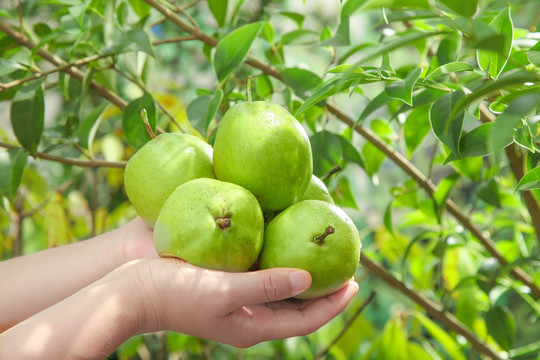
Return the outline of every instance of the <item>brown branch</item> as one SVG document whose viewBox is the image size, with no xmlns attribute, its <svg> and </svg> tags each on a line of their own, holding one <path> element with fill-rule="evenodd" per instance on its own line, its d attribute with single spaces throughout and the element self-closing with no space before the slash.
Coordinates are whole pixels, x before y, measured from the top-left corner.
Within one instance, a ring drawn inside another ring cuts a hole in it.
<svg viewBox="0 0 540 360">
<path fill-rule="evenodd" d="M 506 147 L 505 150 L 510 166 L 516 180 L 518 181 L 525 175 L 524 166 L 524 159 L 522 154 L 519 149 L 519 147 L 514 144 Z M 531 217 L 532 223 L 535 230 L 537 239 L 540 245 L 540 207 L 533 194 L 529 191 L 523 191 L 521 194 Z M 495 122 L 495 115 L 493 115 L 483 103 L 479 107 L 481 121 L 485 123 Z"/>
<path fill-rule="evenodd" d="M 369 129 L 361 125 L 357 125 L 356 122 L 331 103 L 327 102 L 326 106 L 329 112 L 346 124 L 354 128 L 354 130 L 368 140 L 392 160 L 419 184 L 432 197 L 437 188 L 428 178 L 401 154 L 383 141 L 374 133 Z M 446 201 L 447 210 L 459 221 L 477 238 L 493 257 L 497 259 L 501 265 L 505 265 L 509 263 L 498 250 L 492 240 L 488 238 L 478 229 L 452 200 L 449 197 Z M 161 4 L 156 0 L 143 0 L 160 12 L 172 22 L 185 32 L 189 33 L 205 43 L 209 46 L 215 47 L 218 43 L 217 39 L 203 32 L 200 28 L 196 28 L 187 23 L 175 13 Z M 245 63 L 283 82 L 281 74 L 279 70 L 268 64 L 261 62 L 249 54 Z M 540 298 L 540 288 L 536 286 L 530 276 L 519 268 L 513 268 L 510 273 L 517 279 L 530 288 L 532 293 L 536 298 Z"/>
<path fill-rule="evenodd" d="M 71 63 L 67 63 L 61 66 L 45 71 L 37 73 L 31 76 L 4 84 L 0 83 L 0 92 L 4 91 L 27 82 L 35 80 L 49 75 L 58 72 L 64 71 L 72 67 L 78 66 L 82 66 L 94 61 L 98 60 L 102 58 L 114 56 L 116 54 L 104 54 L 100 55 L 95 55 L 84 58 Z"/>
<path fill-rule="evenodd" d="M 372 291 L 368 298 L 363 302 L 353 315 L 346 323 L 339 333 L 328 346 L 319 353 L 314 359 L 325 359 L 328 352 L 343 336 L 346 332 L 352 325 L 358 317 L 374 298 L 377 292 Z"/>
<path fill-rule="evenodd" d="M 452 330 L 466 338 L 475 349 L 493 359 L 502 359 L 500 355 L 498 354 L 485 343 L 481 340 L 469 329 L 456 318 L 453 314 L 446 311 L 442 308 L 440 304 L 436 303 L 416 290 L 410 288 L 396 278 L 386 269 L 370 259 L 363 254 L 361 254 L 360 262 L 364 268 L 381 279 L 394 289 L 396 289 L 407 296 L 419 305 L 432 317 Z"/>
<path fill-rule="evenodd" d="M 122 110 L 127 106 L 126 101 L 121 98 L 116 94 L 94 80 L 92 80 L 89 87 L 99 95 L 105 98 Z M 35 43 L 22 34 L 18 32 L 1 19 L 0 20 L 0 30 L 2 31 L 15 40 L 19 44 L 28 48 L 28 49 L 32 49 L 35 47 Z M 69 65 L 69 64 L 57 56 L 49 52 L 43 48 L 40 48 L 37 52 L 37 54 L 47 61 L 59 67 Z M 79 81 L 83 81 L 85 74 L 79 69 L 73 66 L 69 67 L 66 67 L 63 71 Z"/>
<path fill-rule="evenodd" d="M 155 46 L 163 44 L 174 43 L 182 42 L 192 40 L 196 40 L 196 38 L 194 36 L 190 35 L 188 36 L 183 36 L 166 39 L 154 41 L 152 44 Z"/>
<path fill-rule="evenodd" d="M 45 153 L 40 152 L 36 152 L 33 156 L 40 159 L 62 163 L 67 165 L 71 165 L 84 167 L 97 168 L 101 167 L 118 168 L 124 168 L 126 164 L 125 162 L 113 162 L 102 160 L 83 160 L 75 158 L 57 156 Z M 8 149 L 15 149 L 24 150 L 23 148 L 16 145 L 0 142 L 0 147 Z"/>
</svg>

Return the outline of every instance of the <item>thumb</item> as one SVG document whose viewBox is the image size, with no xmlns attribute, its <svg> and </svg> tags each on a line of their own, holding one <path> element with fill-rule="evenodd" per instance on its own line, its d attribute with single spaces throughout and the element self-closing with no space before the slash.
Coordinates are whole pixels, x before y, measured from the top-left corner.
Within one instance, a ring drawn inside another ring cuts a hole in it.
<svg viewBox="0 0 540 360">
<path fill-rule="evenodd" d="M 311 275 L 305 270 L 290 268 L 274 268 L 258 271 L 232 274 L 229 288 L 231 292 L 238 301 L 234 305 L 235 309 L 244 306 L 259 304 L 281 300 L 300 294 L 309 288 L 311 284 Z"/>
</svg>

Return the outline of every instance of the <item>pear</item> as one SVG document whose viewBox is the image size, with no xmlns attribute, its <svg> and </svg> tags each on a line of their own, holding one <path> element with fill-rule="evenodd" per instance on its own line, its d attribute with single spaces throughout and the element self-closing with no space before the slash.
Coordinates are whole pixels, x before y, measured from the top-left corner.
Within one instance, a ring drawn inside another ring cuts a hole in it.
<svg viewBox="0 0 540 360">
<path fill-rule="evenodd" d="M 262 211 L 256 198 L 247 190 L 235 184 L 220 181 L 215 179 L 199 178 L 187 182 L 177 188 L 169 197 L 163 206 L 155 225 L 153 237 L 154 245 L 159 255 L 163 257 L 176 257 L 181 258 L 197 266 L 212 269 L 235 272 L 248 270 L 256 261 L 262 248 L 264 235 L 264 223 Z"/>
<path fill-rule="evenodd" d="M 127 196 L 137 212 L 147 225 L 153 227 L 163 204 L 170 194 L 180 185 L 190 180 L 201 177 L 210 178 L 215 178 L 212 162 L 212 150 L 211 146 L 199 138 L 189 134 L 171 133 L 164 133 L 149 141 L 130 158 L 126 166 L 124 174 L 124 183 Z"/>
<path fill-rule="evenodd" d="M 325 201 L 315 200 L 305 200 L 294 204 L 283 211 L 272 220 L 266 229 L 263 248 L 260 255 L 259 262 L 260 269 L 265 269 L 277 267 L 293 267 L 307 270 L 312 275 L 312 284 L 310 288 L 296 297 L 302 299 L 317 298 L 333 293 L 343 287 L 354 274 L 359 262 L 361 247 L 361 243 L 357 229 L 353 222 L 343 210 L 336 206 Z"/>
<path fill-rule="evenodd" d="M 304 194 L 312 175 L 313 167 L 311 147 L 306 133 L 301 124 L 287 111 L 275 103 L 264 101 L 247 101 L 235 105 L 226 112 L 218 128 L 214 145 L 213 163 L 217 179 L 237 184 L 251 191 L 258 200 L 264 212 L 279 211 L 294 203 Z"/>
<path fill-rule="evenodd" d="M 334 201 L 328 189 L 323 181 L 315 175 L 312 175 L 310 182 L 306 190 L 302 196 L 298 201 L 307 200 L 319 200 L 328 202 L 334 205 Z"/>
</svg>

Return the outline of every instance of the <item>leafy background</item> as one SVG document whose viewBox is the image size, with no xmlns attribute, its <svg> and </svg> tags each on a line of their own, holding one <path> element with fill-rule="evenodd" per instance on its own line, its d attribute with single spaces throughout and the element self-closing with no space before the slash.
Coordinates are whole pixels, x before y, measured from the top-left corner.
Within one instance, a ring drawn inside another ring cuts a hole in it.
<svg viewBox="0 0 540 360">
<path fill-rule="evenodd" d="M 316 174 L 325 178 L 335 200 L 354 219 L 363 240 L 363 253 L 356 277 L 362 287 L 344 314 L 310 336 L 267 342 L 242 350 L 185 335 L 166 332 L 133 337 L 112 354 L 110 359 L 218 358 L 351 359 L 471 359 L 492 358 L 537 359 L 540 355 L 540 225 L 538 152 L 540 85 L 540 9 L 534 1 L 464 0 L 274 0 L 247 1 L 239 0 L 186 1 L 144 0 L 10 0 L 0 6 L 0 132 L 0 257 L 4 259 L 80 240 L 117 227 L 136 216 L 123 191 L 123 167 L 131 155 L 149 139 L 137 111 L 145 106 L 152 127 L 158 131 L 185 132 L 199 136 L 212 143 L 220 119 L 230 106 L 246 99 L 246 78 L 254 77 L 253 98 L 276 101 L 298 117 L 310 135 Z"/>
</svg>

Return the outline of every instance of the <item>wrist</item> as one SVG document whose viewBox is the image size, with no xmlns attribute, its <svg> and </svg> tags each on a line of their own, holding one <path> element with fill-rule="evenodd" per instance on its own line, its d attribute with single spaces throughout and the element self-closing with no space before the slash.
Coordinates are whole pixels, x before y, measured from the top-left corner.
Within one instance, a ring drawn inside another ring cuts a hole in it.
<svg viewBox="0 0 540 360">
<path fill-rule="evenodd" d="M 122 259 L 122 263 L 126 263 L 130 261 L 145 258 L 157 258 L 158 256 L 153 244 L 153 230 L 145 224 L 141 218 L 138 217 L 116 230 L 120 232 L 119 240 L 120 238 L 120 255 Z"/>
</svg>

